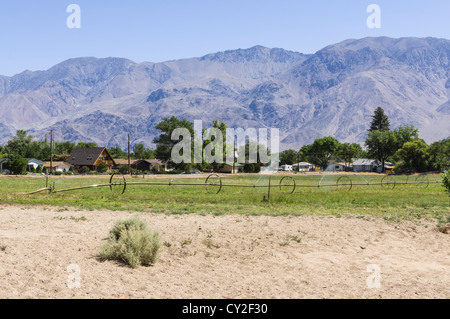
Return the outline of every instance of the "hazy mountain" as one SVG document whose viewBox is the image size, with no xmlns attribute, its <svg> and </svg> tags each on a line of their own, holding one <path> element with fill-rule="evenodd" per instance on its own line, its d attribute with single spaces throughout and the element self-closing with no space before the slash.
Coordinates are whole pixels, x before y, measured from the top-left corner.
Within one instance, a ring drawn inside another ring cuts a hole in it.
<svg viewBox="0 0 450 319">
<path fill-rule="evenodd" d="M 329 46 L 311 55 L 306 55 L 281 49 L 271 49 L 259 46 L 210 54 L 203 57 L 156 63 L 135 63 L 127 59 L 113 58 L 102 59 L 90 58 L 72 59 L 59 64 L 46 71 L 31 72 L 27 71 L 12 77 L 0 76 L 0 141 L 6 142 L 15 129 L 25 129 L 42 140 L 50 127 L 56 129 L 56 140 L 93 141 L 100 145 L 126 147 L 128 132 L 134 142 L 143 142 L 149 146 L 158 132 L 154 127 L 163 117 L 173 115 L 191 120 L 203 120 L 206 127 L 215 119 L 223 121 L 230 127 L 274 127 L 280 129 L 282 148 L 292 147 L 297 149 L 319 137 L 331 135 L 343 142 L 363 142 L 375 107 L 382 106 L 389 117 L 393 129 L 400 125 L 412 124 L 419 128 L 421 137 L 430 142 L 450 136 L 450 40 L 430 38 L 408 38 L 394 39 L 382 37 L 347 41 Z"/>
</svg>

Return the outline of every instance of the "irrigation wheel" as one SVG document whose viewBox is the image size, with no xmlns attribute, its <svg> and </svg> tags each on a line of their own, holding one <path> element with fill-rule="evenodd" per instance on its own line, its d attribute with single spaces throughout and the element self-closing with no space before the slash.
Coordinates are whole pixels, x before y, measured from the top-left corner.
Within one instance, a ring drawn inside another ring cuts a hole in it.
<svg viewBox="0 0 450 319">
<path fill-rule="evenodd" d="M 111 192 L 115 195 L 120 195 L 125 193 L 126 187 L 126 179 L 124 175 L 120 174 L 120 175 L 115 173 L 111 176 L 110 181 L 110 188 Z"/>
<path fill-rule="evenodd" d="M 345 190 L 346 187 L 348 187 L 347 191 L 349 191 L 352 189 L 353 183 L 352 185 L 352 180 L 347 176 L 340 176 L 336 183 L 338 185 L 338 189 L 341 190 Z"/>
<path fill-rule="evenodd" d="M 427 176 L 425 175 L 420 175 L 416 177 L 415 182 L 416 183 L 418 188 L 428 188 L 429 184 L 429 180 Z"/>
<path fill-rule="evenodd" d="M 296 186 L 295 180 L 290 176 L 286 176 L 281 179 L 279 184 L 280 190 L 282 193 L 289 194 L 293 194 L 295 190 Z"/>
<path fill-rule="evenodd" d="M 385 175 L 381 181 L 381 184 L 382 188 L 390 189 L 394 189 L 396 185 L 395 177 L 392 175 Z"/>
<path fill-rule="evenodd" d="M 216 194 L 220 193 L 220 192 L 222 188 L 222 182 L 220 176 L 216 174 L 210 174 L 205 181 L 205 186 L 207 193 Z"/>
</svg>

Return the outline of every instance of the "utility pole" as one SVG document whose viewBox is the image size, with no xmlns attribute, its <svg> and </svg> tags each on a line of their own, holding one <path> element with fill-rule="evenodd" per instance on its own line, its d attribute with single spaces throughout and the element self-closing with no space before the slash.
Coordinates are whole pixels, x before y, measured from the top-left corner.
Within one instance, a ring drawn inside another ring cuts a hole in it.
<svg viewBox="0 0 450 319">
<path fill-rule="evenodd" d="M 130 134 L 128 134 L 128 173 L 131 174 L 131 167 L 130 152 Z"/>
<path fill-rule="evenodd" d="M 233 156 L 234 156 L 233 163 L 233 169 L 232 174 L 235 174 L 235 170 L 236 154 L 237 149 L 236 146 L 236 139 L 234 136 L 234 149 Z"/>
<path fill-rule="evenodd" d="M 52 129 L 50 129 L 50 137 L 51 141 L 50 150 L 50 174 L 52 174 L 53 170 L 53 134 L 54 130 Z"/>
</svg>

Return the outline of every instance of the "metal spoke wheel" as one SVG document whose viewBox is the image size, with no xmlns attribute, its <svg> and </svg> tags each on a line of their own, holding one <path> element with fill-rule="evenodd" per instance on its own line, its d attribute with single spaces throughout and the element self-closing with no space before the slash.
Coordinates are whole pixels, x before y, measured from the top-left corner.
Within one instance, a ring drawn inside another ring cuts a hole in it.
<svg viewBox="0 0 450 319">
<path fill-rule="evenodd" d="M 381 184 L 382 188 L 390 189 L 394 189 L 396 185 L 395 177 L 392 175 L 385 175 L 381 181 Z"/>
<path fill-rule="evenodd" d="M 281 193 L 290 194 L 294 193 L 296 186 L 295 180 L 290 176 L 286 176 L 281 179 L 279 185 Z"/>
<path fill-rule="evenodd" d="M 111 192 L 115 195 L 120 195 L 125 193 L 126 187 L 126 180 L 124 175 L 115 173 L 111 176 L 110 181 L 110 188 Z"/>
<path fill-rule="evenodd" d="M 415 182 L 416 183 L 418 188 L 427 188 L 429 185 L 429 180 L 427 176 L 425 175 L 420 175 L 416 177 Z"/>
<path fill-rule="evenodd" d="M 205 182 L 205 186 L 207 193 L 216 194 L 220 193 L 220 192 L 222 188 L 222 182 L 220 176 L 216 174 L 212 174 L 208 176 Z"/>
<path fill-rule="evenodd" d="M 344 190 L 349 191 L 351 190 L 353 185 L 352 184 L 352 180 L 347 176 L 340 176 L 336 183 L 338 186 L 338 190 Z"/>
</svg>

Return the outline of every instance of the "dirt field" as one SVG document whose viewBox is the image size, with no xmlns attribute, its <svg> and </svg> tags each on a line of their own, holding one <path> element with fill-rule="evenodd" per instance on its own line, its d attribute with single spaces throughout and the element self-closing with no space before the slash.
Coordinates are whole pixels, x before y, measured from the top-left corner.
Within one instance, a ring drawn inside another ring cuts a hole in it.
<svg viewBox="0 0 450 319">
<path fill-rule="evenodd" d="M 348 217 L 250 217 L 235 215 L 216 216 L 186 215 L 158 215 L 104 211 L 82 211 L 40 207 L 2 206 L 0 210 L 0 298 L 7 299 L 40 298 L 51 299 L 70 298 L 85 299 L 102 298 L 189 299 L 229 299 L 355 298 L 450 298 L 450 235 L 435 230 L 435 224 L 419 225 L 408 222 L 394 223 L 371 217 L 364 218 Z M 132 269 L 115 261 L 101 261 L 98 257 L 99 249 L 115 221 L 136 215 L 147 221 L 152 229 L 160 231 L 163 242 L 159 259 L 154 266 Z"/>
</svg>

